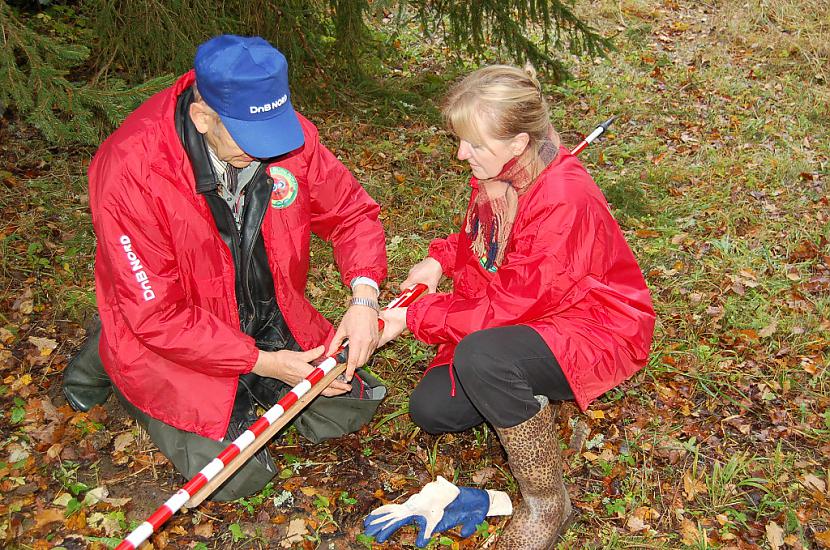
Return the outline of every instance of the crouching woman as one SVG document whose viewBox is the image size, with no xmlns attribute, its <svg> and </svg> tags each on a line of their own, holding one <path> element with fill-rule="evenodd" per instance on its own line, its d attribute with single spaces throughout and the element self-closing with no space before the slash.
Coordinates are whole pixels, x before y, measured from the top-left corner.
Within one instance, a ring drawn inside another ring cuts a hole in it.
<svg viewBox="0 0 830 550">
<path fill-rule="evenodd" d="M 387 309 L 382 315 L 386 323 L 381 344 L 409 329 L 418 340 L 438 346 L 437 354 L 409 400 L 412 421 L 431 434 L 463 431 L 486 421 L 496 429 L 523 498 L 497 545 L 503 549 L 548 549 L 555 543 L 573 510 L 563 480 L 562 463 L 551 402 L 573 400 L 583 411 L 600 395 L 632 376 L 646 364 L 656 319 L 647 287 L 638 265 L 600 190 L 575 156 L 561 146 L 534 70 L 492 65 L 472 73 L 452 89 L 443 111 L 447 125 L 459 141 L 457 159 L 467 162 L 472 173 L 470 201 L 458 232 L 430 243 L 428 257 L 412 267 L 401 288 L 425 282 L 432 292 L 408 308 Z M 444 276 L 452 279 L 452 292 L 435 292 Z"/>
</svg>

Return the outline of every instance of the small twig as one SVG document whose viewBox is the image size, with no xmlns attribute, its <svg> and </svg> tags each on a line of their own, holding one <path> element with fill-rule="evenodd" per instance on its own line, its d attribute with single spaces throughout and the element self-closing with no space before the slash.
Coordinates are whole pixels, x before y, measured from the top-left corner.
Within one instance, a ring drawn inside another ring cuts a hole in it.
<svg viewBox="0 0 830 550">
<path fill-rule="evenodd" d="M 197 515 L 203 516 L 218 522 L 224 521 L 220 518 L 211 515 L 206 513 L 202 508 L 200 508 L 194 513 Z"/>
<path fill-rule="evenodd" d="M 126 475 L 116 478 L 109 479 L 104 481 L 103 483 L 108 485 L 115 484 L 119 483 L 125 480 L 136 476 L 151 467 L 152 462 L 149 464 L 136 471 Z"/>
</svg>

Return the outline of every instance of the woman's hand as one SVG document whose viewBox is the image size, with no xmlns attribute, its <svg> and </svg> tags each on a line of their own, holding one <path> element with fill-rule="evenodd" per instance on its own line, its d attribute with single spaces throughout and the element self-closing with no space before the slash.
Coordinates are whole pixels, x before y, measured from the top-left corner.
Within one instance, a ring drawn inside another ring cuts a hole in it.
<svg viewBox="0 0 830 550">
<path fill-rule="evenodd" d="M 325 348 L 321 345 L 316 348 L 303 352 L 298 352 L 287 350 L 272 352 L 260 350 L 258 358 L 252 372 L 258 375 L 278 379 L 293 387 L 303 380 L 315 367 L 310 363 L 322 356 Z M 333 396 L 345 393 L 351 390 L 350 384 L 335 379 L 321 394 L 325 396 Z"/>
<path fill-rule="evenodd" d="M 400 285 L 400 289 L 404 290 L 420 283 L 425 284 L 428 288 L 429 293 L 435 292 L 443 274 L 443 270 L 440 263 L 432 257 L 428 257 L 413 266 L 409 271 L 407 278 Z"/>
<path fill-rule="evenodd" d="M 404 307 L 396 307 L 382 310 L 380 316 L 384 323 L 384 329 L 377 347 L 382 346 L 402 334 L 406 329 L 406 316 L 408 308 Z"/>
</svg>

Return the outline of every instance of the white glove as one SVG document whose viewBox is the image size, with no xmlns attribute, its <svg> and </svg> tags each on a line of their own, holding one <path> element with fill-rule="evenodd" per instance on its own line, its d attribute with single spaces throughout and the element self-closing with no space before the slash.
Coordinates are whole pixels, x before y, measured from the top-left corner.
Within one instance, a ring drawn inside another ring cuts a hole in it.
<svg viewBox="0 0 830 550">
<path fill-rule="evenodd" d="M 365 533 L 376 538 L 381 543 L 402 526 L 412 523 L 418 524 L 418 536 L 415 544 L 420 548 L 427 545 L 434 532 L 439 532 L 461 525 L 461 536 L 467 537 L 473 534 L 477 525 L 488 515 L 508 515 L 512 513 L 512 505 L 506 493 L 499 491 L 486 491 L 464 487 L 459 488 L 439 475 L 436 480 L 428 484 L 418 493 L 412 496 L 402 504 L 388 504 L 375 509 L 364 521 Z"/>
</svg>

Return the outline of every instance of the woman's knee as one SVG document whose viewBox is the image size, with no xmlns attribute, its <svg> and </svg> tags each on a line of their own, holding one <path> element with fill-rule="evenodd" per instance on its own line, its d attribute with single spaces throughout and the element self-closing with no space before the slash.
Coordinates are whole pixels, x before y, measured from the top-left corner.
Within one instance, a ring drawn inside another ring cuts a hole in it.
<svg viewBox="0 0 830 550">
<path fill-rule="evenodd" d="M 409 405 L 409 413 L 412 421 L 424 431 L 431 434 L 438 434 L 463 431 L 482 422 L 484 420 L 460 388 L 456 387 L 456 394 L 452 395 L 451 383 L 447 372 L 439 371 L 428 372 L 410 396 Z M 448 367 L 437 367 L 445 369 Z"/>
<path fill-rule="evenodd" d="M 411 420 L 419 427 L 423 430 L 429 433 L 436 433 L 433 429 L 433 417 L 428 397 L 419 384 L 415 389 L 410 396 L 409 403 L 409 412 Z"/>
<path fill-rule="evenodd" d="M 441 411 L 436 409 L 435 405 L 430 403 L 430 399 L 423 392 L 420 394 L 413 393 L 410 398 L 409 407 L 409 412 L 412 422 L 424 431 L 433 435 L 445 433 L 451 431 L 447 425 L 440 416 Z M 417 396 L 422 394 L 422 398 Z"/>
<path fill-rule="evenodd" d="M 493 378 L 497 380 L 503 380 L 506 372 L 512 368 L 510 358 L 503 353 L 502 346 L 498 345 L 499 339 L 493 328 L 472 333 L 462 339 L 456 348 L 453 359 L 453 365 L 462 383 L 466 380 L 488 378 Z"/>
<path fill-rule="evenodd" d="M 484 331 L 478 331 L 465 336 L 459 343 L 454 351 L 453 366 L 459 374 L 463 373 L 475 365 L 480 363 L 485 360 L 482 348 L 485 342 Z"/>
</svg>

